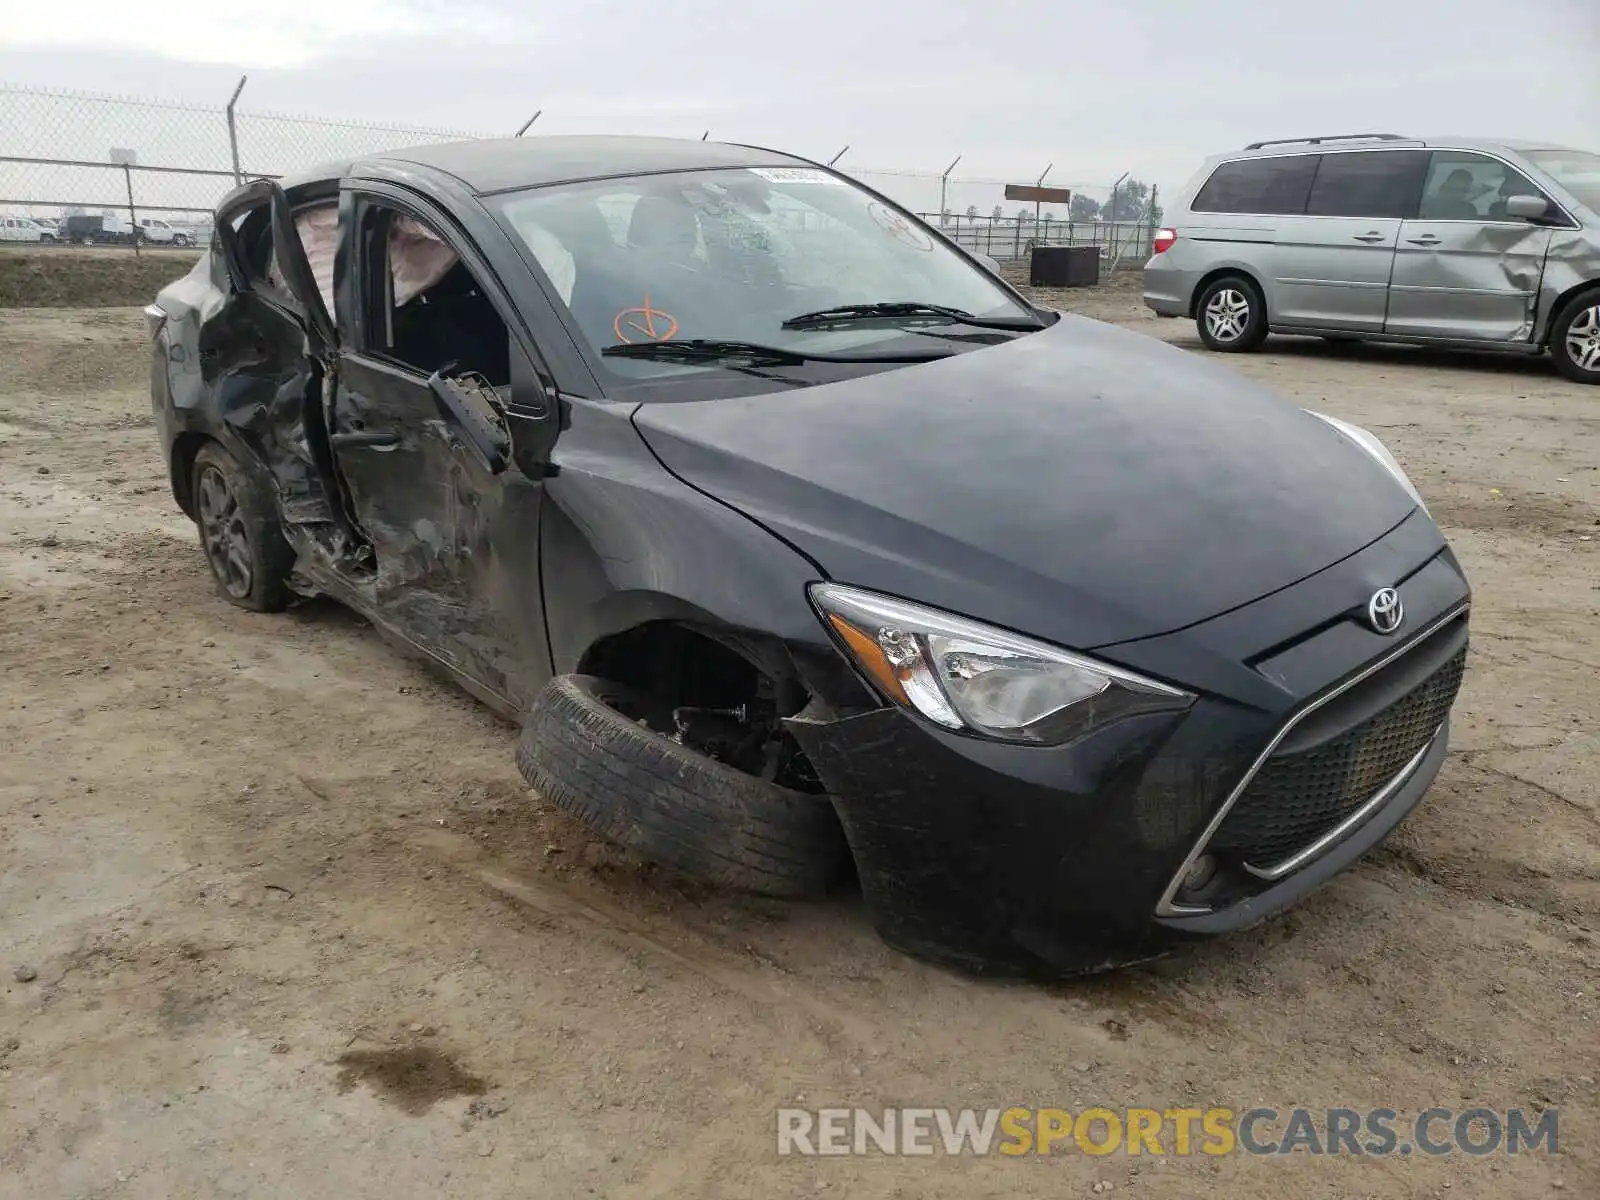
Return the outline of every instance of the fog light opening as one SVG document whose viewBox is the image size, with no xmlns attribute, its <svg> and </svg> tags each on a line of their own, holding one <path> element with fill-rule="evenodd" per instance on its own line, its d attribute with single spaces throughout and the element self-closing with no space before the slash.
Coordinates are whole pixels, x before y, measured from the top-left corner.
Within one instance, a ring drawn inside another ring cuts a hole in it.
<svg viewBox="0 0 1600 1200">
<path fill-rule="evenodd" d="M 1217 875 L 1218 865 L 1216 858 L 1210 854 L 1202 854 L 1195 859 L 1186 872 L 1181 882 L 1182 891 L 1193 893 L 1204 890 Z"/>
</svg>

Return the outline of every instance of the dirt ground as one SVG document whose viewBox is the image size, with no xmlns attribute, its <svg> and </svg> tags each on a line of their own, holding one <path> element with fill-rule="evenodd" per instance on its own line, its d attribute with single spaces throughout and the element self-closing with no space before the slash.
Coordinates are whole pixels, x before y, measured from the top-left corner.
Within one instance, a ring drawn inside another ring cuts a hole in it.
<svg viewBox="0 0 1600 1200">
<path fill-rule="evenodd" d="M 161 286 L 188 269 L 198 257 L 198 251 L 142 246 L 136 253 L 132 247 L 59 245 L 31 246 L 14 244 L 0 247 L 0 307 L 144 306 Z"/>
<path fill-rule="evenodd" d="M 1600 687 L 1600 396 L 1559 380 L 1541 364 L 1281 340 L 1232 364 L 1296 400 L 1372 427 L 1396 450 L 1453 540 L 1477 589 L 1473 650 L 1449 760 L 1429 799 L 1388 844 L 1281 920 L 1147 967 L 1061 987 L 984 983 L 920 965 L 881 946 L 853 898 L 803 905 L 734 898 L 686 885 L 612 853 L 520 785 L 508 727 L 389 648 L 347 611 L 316 602 L 277 617 L 244 614 L 214 596 L 192 532 L 169 497 L 150 421 L 142 322 L 133 308 L 0 311 L 0 1197 L 1023 1197 L 1511 1197 L 1600 1195 Z M 1559 1108 L 1560 1156 L 1257 1158 L 778 1158 L 774 1109 L 784 1105 L 1090 1106 Z M 1062 303 L 1192 347 L 1192 326 L 1147 316 L 1125 284 L 1062 296 Z"/>
</svg>

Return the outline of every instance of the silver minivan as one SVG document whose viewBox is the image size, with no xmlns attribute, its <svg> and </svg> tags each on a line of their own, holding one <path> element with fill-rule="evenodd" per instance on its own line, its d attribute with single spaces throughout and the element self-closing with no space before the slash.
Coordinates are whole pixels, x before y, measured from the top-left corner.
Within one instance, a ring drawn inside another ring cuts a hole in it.
<svg viewBox="0 0 1600 1200">
<path fill-rule="evenodd" d="M 1600 383 L 1600 154 L 1534 143 L 1366 134 L 1253 143 L 1243 151 L 1213 157 L 1186 187 L 1144 270 L 1144 302 L 1160 316 L 1195 318 L 1201 340 L 1214 351 L 1257 349 L 1270 332 L 1317 335 L 1337 340 L 1376 340 L 1550 354 L 1561 373 L 1581 382 Z"/>
</svg>

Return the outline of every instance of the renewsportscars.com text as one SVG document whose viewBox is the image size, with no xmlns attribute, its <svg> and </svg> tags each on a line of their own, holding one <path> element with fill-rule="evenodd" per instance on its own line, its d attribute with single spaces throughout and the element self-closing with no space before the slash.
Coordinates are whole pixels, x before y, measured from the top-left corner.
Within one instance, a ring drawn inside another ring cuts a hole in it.
<svg viewBox="0 0 1600 1200">
<path fill-rule="evenodd" d="M 1276 1155 L 1426 1156 L 1558 1153 L 1558 1112 L 1552 1108 L 1540 1111 L 1430 1108 L 1409 1116 L 1392 1109 L 1323 1109 L 1137 1108 L 1115 1109 L 1095 1106 L 1074 1110 L 1055 1108 L 858 1108 L 778 1109 L 776 1128 L 779 1155 L 822 1156 L 881 1155 L 1014 1156 L 1076 1153 L 1175 1156 Z"/>
</svg>

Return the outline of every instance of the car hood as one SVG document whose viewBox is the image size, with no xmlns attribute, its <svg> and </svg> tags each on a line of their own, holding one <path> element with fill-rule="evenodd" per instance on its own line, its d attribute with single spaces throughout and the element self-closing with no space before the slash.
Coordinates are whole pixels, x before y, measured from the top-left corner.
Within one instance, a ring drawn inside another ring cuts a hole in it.
<svg viewBox="0 0 1600 1200">
<path fill-rule="evenodd" d="M 655 455 L 676 476 L 769 528 L 836 580 L 903 596 L 1082 649 L 1172 632 L 1296 583 L 1374 542 L 1410 514 L 1415 503 L 1386 470 L 1334 428 L 1216 364 L 1143 335 L 1068 314 L 1047 330 L 959 356 L 826 385 L 708 401 L 642 405 L 633 420 Z"/>
</svg>

